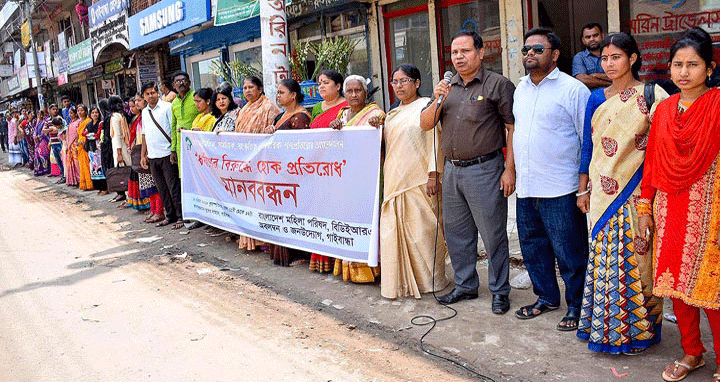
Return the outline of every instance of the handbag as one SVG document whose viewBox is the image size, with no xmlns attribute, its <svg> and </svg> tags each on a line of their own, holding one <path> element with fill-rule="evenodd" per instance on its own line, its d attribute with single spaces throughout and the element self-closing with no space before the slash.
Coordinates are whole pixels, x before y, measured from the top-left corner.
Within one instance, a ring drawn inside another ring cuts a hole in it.
<svg viewBox="0 0 720 382">
<path fill-rule="evenodd" d="M 122 192 L 128 190 L 128 183 L 130 176 L 131 170 L 131 166 L 126 166 L 115 167 L 108 169 L 105 174 L 107 181 L 107 192 Z"/>
<path fill-rule="evenodd" d="M 141 162 L 143 144 L 137 144 L 132 147 L 131 152 L 131 166 L 132 170 L 138 173 L 149 174 L 150 170 L 142 167 Z"/>
</svg>

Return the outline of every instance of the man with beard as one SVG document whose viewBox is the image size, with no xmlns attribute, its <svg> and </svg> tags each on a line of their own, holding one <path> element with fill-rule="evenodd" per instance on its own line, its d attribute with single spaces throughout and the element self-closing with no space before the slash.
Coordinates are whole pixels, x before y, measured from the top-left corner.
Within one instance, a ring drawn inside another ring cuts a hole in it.
<svg viewBox="0 0 720 382">
<path fill-rule="evenodd" d="M 577 329 L 582 301 L 584 280 L 588 255 L 588 230 L 585 216 L 575 203 L 579 186 L 579 169 L 585 111 L 590 92 L 581 82 L 560 71 L 557 66 L 561 43 L 556 34 L 548 28 L 533 28 L 525 34 L 525 44 L 522 48 L 523 64 L 529 74 L 521 78 L 514 94 L 513 112 L 515 120 L 514 148 L 517 198 L 516 206 L 518 233 L 523 258 L 537 296 L 537 301 L 516 311 L 516 318 L 529 319 L 559 308 L 561 300 L 555 269 L 556 259 L 565 285 L 565 297 L 568 307 L 567 313 L 557 326 L 560 331 L 572 331 Z"/>
<path fill-rule="evenodd" d="M 603 30 L 600 24 L 596 23 L 589 23 L 582 28 L 581 40 L 586 49 L 577 53 L 574 57 L 572 67 L 572 76 L 579 80 L 591 89 L 610 86 L 611 82 L 601 67 L 601 45 L 604 37 Z"/>
</svg>

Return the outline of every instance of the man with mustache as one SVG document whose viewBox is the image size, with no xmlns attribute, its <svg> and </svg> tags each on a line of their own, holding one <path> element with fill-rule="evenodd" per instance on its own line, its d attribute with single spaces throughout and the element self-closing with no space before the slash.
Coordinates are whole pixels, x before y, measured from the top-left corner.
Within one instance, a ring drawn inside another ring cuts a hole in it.
<svg viewBox="0 0 720 382">
<path fill-rule="evenodd" d="M 577 53 L 574 57 L 572 67 L 572 76 L 579 80 L 591 89 L 610 86 L 611 82 L 603 70 L 600 63 L 600 55 L 602 42 L 604 37 L 603 30 L 600 24 L 596 23 L 589 23 L 582 28 L 581 40 L 586 49 Z"/>
</svg>

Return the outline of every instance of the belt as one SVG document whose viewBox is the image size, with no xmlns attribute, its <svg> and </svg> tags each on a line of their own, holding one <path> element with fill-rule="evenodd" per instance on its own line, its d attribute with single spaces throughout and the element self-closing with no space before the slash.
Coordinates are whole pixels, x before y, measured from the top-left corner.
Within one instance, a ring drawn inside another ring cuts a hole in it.
<svg viewBox="0 0 720 382">
<path fill-rule="evenodd" d="M 451 164 L 457 167 L 466 167 L 477 164 L 485 162 L 495 158 L 500 152 L 500 150 L 497 150 L 490 153 L 471 159 L 464 160 L 462 159 L 447 159 Z"/>
</svg>

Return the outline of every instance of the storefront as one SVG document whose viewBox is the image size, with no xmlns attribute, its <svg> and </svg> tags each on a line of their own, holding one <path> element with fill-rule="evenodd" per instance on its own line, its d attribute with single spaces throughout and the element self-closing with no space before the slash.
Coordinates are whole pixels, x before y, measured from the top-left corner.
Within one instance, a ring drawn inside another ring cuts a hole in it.
<svg viewBox="0 0 720 382">
<path fill-rule="evenodd" d="M 170 54 L 181 55 L 183 50 L 173 52 L 171 48 L 191 35 L 168 41 L 174 35 L 207 22 L 211 20 L 212 0 L 197 1 L 183 0 L 163 0 L 128 18 L 129 40 L 129 48 L 138 52 L 137 61 L 137 70 L 135 74 L 135 80 L 138 86 L 149 81 L 156 81 L 176 69 L 166 70 L 171 67 L 166 52 L 159 52 L 159 45 L 167 41 L 170 46 Z M 230 34 L 241 33 L 237 30 L 231 30 Z"/>
</svg>

